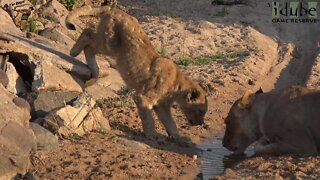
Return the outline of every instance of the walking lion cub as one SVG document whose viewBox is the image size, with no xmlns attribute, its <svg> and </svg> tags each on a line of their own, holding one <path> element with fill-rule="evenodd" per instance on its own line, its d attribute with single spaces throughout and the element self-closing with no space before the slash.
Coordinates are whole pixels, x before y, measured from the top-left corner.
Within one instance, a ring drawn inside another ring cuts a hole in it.
<svg viewBox="0 0 320 180">
<path fill-rule="evenodd" d="M 263 154 L 276 155 L 285 154 L 314 155 L 320 152 L 320 147 L 320 91 L 316 90 L 308 89 L 304 87 L 294 86 L 280 93 L 253 93 L 248 91 L 243 97 L 235 102 L 225 120 L 226 128 L 225 134 L 223 140 L 223 145 L 230 150 L 236 153 L 242 153 L 251 144 L 257 141 L 254 147 L 255 154 Z"/>
<path fill-rule="evenodd" d="M 96 54 L 105 54 L 114 60 L 110 62 L 118 70 L 128 87 L 135 89 L 136 94 L 134 98 L 143 127 L 144 134 L 149 138 L 157 137 L 154 120 L 152 116 L 152 110 L 154 110 L 160 120 L 163 124 L 169 136 L 178 142 L 189 140 L 179 135 L 176 124 L 173 119 L 170 112 L 171 104 L 175 101 L 178 103 L 189 122 L 193 125 L 199 125 L 204 123 L 204 117 L 207 111 L 207 95 L 203 88 L 197 83 L 193 81 L 183 74 L 178 67 L 172 60 L 160 57 L 158 53 L 153 46 L 137 20 L 137 19 L 116 8 L 111 8 L 106 6 L 101 8 L 92 8 L 89 6 L 84 6 L 73 11 L 66 17 L 66 25 L 71 29 L 76 29 L 77 27 L 74 22 L 77 17 L 85 15 L 99 15 L 100 21 L 96 31 L 90 28 L 84 29 L 77 41 L 70 52 L 70 56 L 77 56 L 83 49 L 85 54 L 88 65 L 92 72 L 93 78 L 98 78 L 99 72 L 95 57 Z"/>
</svg>

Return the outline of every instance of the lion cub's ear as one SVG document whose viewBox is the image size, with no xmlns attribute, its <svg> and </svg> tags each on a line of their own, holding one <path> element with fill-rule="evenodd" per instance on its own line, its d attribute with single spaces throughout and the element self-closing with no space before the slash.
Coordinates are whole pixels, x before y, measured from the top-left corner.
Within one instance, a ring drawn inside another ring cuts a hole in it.
<svg viewBox="0 0 320 180">
<path fill-rule="evenodd" d="M 197 90 L 193 90 L 189 92 L 188 92 L 187 96 L 187 100 L 188 102 L 192 102 L 196 101 L 199 97 L 200 96 L 200 92 Z"/>
<path fill-rule="evenodd" d="M 251 90 L 247 90 L 240 101 L 238 105 L 240 109 L 244 109 L 249 108 L 252 104 L 255 98 L 255 92 L 254 94 Z"/>
</svg>

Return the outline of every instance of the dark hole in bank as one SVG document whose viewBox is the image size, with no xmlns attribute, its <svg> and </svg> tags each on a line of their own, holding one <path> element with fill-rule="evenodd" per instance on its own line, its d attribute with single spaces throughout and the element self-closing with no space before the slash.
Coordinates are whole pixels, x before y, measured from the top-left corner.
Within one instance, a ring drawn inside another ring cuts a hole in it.
<svg viewBox="0 0 320 180">
<path fill-rule="evenodd" d="M 18 74 L 23 80 L 26 86 L 28 91 L 30 92 L 31 90 L 34 75 L 34 71 L 35 65 L 31 64 L 27 55 L 22 53 L 12 52 L 6 54 L 10 57 L 9 58 L 8 62 L 12 63 L 14 66 Z"/>
</svg>

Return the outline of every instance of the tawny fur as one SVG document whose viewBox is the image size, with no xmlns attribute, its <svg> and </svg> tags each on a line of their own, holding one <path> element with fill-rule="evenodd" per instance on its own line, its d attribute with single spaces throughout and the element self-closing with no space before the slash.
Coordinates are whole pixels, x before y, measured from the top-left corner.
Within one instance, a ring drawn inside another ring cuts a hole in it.
<svg viewBox="0 0 320 180">
<path fill-rule="evenodd" d="M 278 155 L 283 154 L 314 155 L 320 152 L 320 132 L 318 128 L 320 127 L 320 90 L 308 89 L 304 87 L 295 86 L 278 93 L 274 93 L 256 94 L 252 93 L 236 101 L 232 107 L 225 121 L 226 125 L 226 129 L 223 141 L 223 145 L 230 150 L 236 153 L 241 153 L 251 144 L 257 141 L 254 148 L 256 154 L 261 154 Z"/>
<path fill-rule="evenodd" d="M 118 70 L 128 87 L 135 89 L 136 93 L 135 100 L 142 123 L 144 132 L 147 137 L 151 138 L 156 135 L 154 120 L 152 116 L 152 110 L 155 110 L 158 117 L 165 127 L 169 135 L 180 142 L 181 138 L 177 129 L 176 124 L 173 120 L 170 112 L 171 104 L 175 101 L 179 104 L 182 110 L 192 124 L 196 125 L 204 123 L 204 118 L 207 108 L 206 92 L 195 82 L 184 75 L 173 61 L 165 58 L 161 58 L 137 20 L 137 19 L 116 8 L 105 7 L 101 8 L 91 8 L 88 5 L 71 12 L 66 19 L 66 25 L 72 29 L 76 29 L 74 22 L 76 18 L 82 15 L 99 15 L 100 21 L 96 31 L 88 28 L 84 29 L 77 41 L 70 52 L 70 56 L 77 56 L 83 49 L 86 56 L 87 62 L 95 79 L 99 76 L 99 70 L 95 58 L 95 54 L 105 54 L 111 58 L 110 64 Z"/>
</svg>

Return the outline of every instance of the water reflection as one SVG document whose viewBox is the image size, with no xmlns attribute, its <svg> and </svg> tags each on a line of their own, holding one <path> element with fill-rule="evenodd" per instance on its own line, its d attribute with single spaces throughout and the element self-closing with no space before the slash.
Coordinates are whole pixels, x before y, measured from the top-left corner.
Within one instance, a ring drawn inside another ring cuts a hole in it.
<svg viewBox="0 0 320 180">
<path fill-rule="evenodd" d="M 202 178 L 206 180 L 213 176 L 219 175 L 223 173 L 226 168 L 232 168 L 238 163 L 244 160 L 244 159 L 253 155 L 253 149 L 250 145 L 245 152 L 245 154 L 239 155 L 233 155 L 229 150 L 225 149 L 222 145 L 222 136 L 220 136 L 213 139 L 207 141 L 200 145 L 198 145 L 199 151 L 200 149 L 199 156 L 199 157 L 202 162 L 201 166 L 202 174 Z"/>
</svg>

